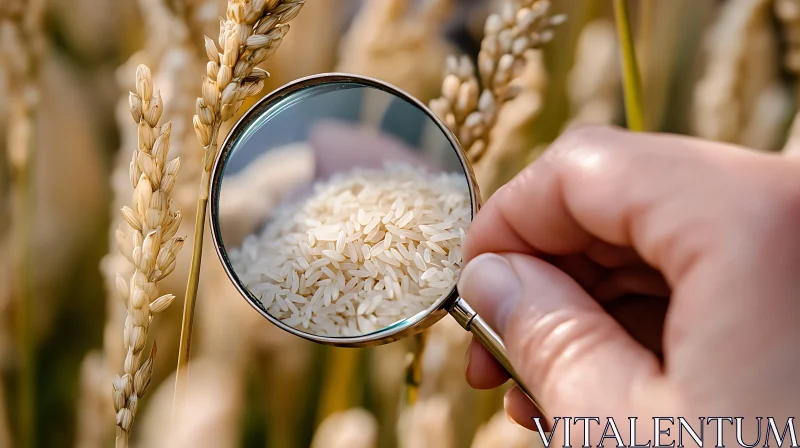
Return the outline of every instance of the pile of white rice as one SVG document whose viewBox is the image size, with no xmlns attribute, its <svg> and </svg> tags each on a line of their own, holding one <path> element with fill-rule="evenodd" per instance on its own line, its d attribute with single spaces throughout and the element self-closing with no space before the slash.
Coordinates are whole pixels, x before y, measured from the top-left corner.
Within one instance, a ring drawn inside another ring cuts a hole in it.
<svg viewBox="0 0 800 448">
<path fill-rule="evenodd" d="M 241 280 L 270 314 L 288 325 L 313 334 L 329 336 L 353 336 L 374 332 L 426 309 L 454 287 L 460 269 L 462 244 L 471 216 L 469 193 L 463 174 L 434 174 L 405 165 L 387 166 L 381 170 L 358 169 L 333 176 L 330 180 L 316 184 L 310 197 L 298 203 L 285 205 L 277 210 L 262 233 L 246 237 L 241 248 L 232 251 L 229 255 L 235 271 Z"/>
</svg>

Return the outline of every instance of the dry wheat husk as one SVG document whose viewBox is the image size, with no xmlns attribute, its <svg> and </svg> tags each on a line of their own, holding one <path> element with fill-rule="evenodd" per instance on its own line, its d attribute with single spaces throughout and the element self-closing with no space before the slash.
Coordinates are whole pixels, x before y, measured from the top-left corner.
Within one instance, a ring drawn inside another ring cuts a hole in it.
<svg viewBox="0 0 800 448">
<path fill-rule="evenodd" d="M 767 0 L 734 0 L 724 4 L 717 20 L 706 39 L 707 63 L 703 76 L 696 86 L 693 115 L 695 134 L 706 139 L 743 144 L 762 149 L 776 149 L 780 139 L 776 124 L 783 120 L 760 120 L 757 114 L 766 107 L 774 111 L 787 111 L 787 95 L 776 95 L 770 92 L 782 88 L 779 80 L 777 42 L 771 22 L 771 2 Z M 767 106 L 758 106 L 766 101 Z"/>
<path fill-rule="evenodd" d="M 288 23 L 298 15 L 305 2 L 301 0 L 230 0 L 225 17 L 220 19 L 219 35 L 216 42 L 210 38 L 205 37 L 205 48 L 208 59 L 200 97 L 196 99 L 193 123 L 196 136 L 204 148 L 203 165 L 196 216 L 200 230 L 203 226 L 212 165 L 216 157 L 222 125 L 233 117 L 247 98 L 252 97 L 261 91 L 268 73 L 255 67 L 275 53 L 289 29 Z M 176 386 L 176 411 L 182 413 L 181 397 L 185 389 L 186 365 L 188 361 L 190 337 L 197 295 L 188 295 L 185 300 L 178 364 L 178 380 Z M 205 235 L 195 235 L 192 263 L 199 263 Z M 199 281 L 199 270 L 190 272 L 188 292 L 196 292 Z M 215 287 L 224 288 L 227 294 L 236 294 L 230 282 L 222 280 Z M 224 273 L 217 267 L 213 275 L 223 277 Z M 235 302 L 241 306 L 245 303 L 240 300 Z"/>
<path fill-rule="evenodd" d="M 146 39 L 145 45 L 118 69 L 117 83 L 122 91 L 135 89 L 130 75 L 140 62 L 157 68 L 154 72 L 154 83 L 160 87 L 164 103 L 164 115 L 172 118 L 170 152 L 182 158 L 181 174 L 171 192 L 177 209 L 189 209 L 196 199 L 196 188 L 202 169 L 202 151 L 197 146 L 191 119 L 195 104 L 196 84 L 185 73 L 202 72 L 204 65 L 199 56 L 205 53 L 197 44 L 199 36 L 187 32 L 188 25 L 161 0 L 139 0 L 137 5 L 142 12 L 145 35 L 160 37 Z M 117 104 L 116 116 L 121 142 L 111 175 L 112 197 L 111 250 L 101 263 L 108 299 L 102 363 L 92 361 L 94 353 L 88 355 L 82 368 L 99 370 L 90 375 L 107 378 L 102 384 L 107 384 L 116 368 L 124 362 L 125 353 L 119 340 L 126 314 L 116 295 L 116 275 L 131 270 L 128 260 L 115 249 L 115 232 L 124 219 L 117 211 L 130 200 L 130 186 L 129 175 L 130 155 L 138 146 L 137 129 L 130 126 L 129 98 L 126 94 Z M 78 446 L 82 448 L 97 448 L 108 445 L 110 436 L 107 415 L 112 403 L 107 388 L 84 383 L 81 387 L 78 410 L 79 420 L 88 423 L 77 427 Z M 177 340 L 180 320 L 179 310 L 171 306 L 159 320 L 158 326 L 150 329 L 155 338 L 162 340 Z M 185 286 L 185 276 L 188 271 L 188 254 L 182 250 L 177 258 L 175 272 L 160 283 L 164 290 L 177 291 Z M 174 368 L 170 363 L 157 363 L 152 378 L 156 383 Z M 160 348 L 164 359 L 174 359 L 175 344 L 163 344 Z M 190 235 L 192 222 L 182 222 L 177 235 Z M 208 1 L 207 4 L 219 9 L 219 2 Z M 211 21 L 217 27 L 218 15 L 214 14 Z M 194 25 L 202 28 L 202 22 Z"/>
<path fill-rule="evenodd" d="M 513 99 L 505 103 L 499 111 L 497 120 L 489 134 L 489 146 L 474 167 L 475 174 L 481 189 L 481 193 L 485 199 L 516 175 L 522 167 L 526 166 L 533 151 L 530 134 L 530 130 L 534 122 L 543 110 L 544 95 L 549 79 L 545 66 L 542 52 L 537 49 L 526 54 L 526 63 L 523 73 L 513 83 L 520 93 Z"/>
<path fill-rule="evenodd" d="M 497 447 L 510 448 L 539 448 L 543 446 L 541 439 L 538 433 L 530 431 L 510 421 L 504 411 L 501 411 L 496 414 L 486 423 L 480 427 L 476 433 L 471 446 L 473 448 L 493 448 Z"/>
<path fill-rule="evenodd" d="M 327 417 L 318 427 L 312 440 L 311 448 L 373 448 L 377 446 L 378 436 L 378 425 L 374 416 L 366 410 L 355 408 L 346 411 L 335 413 Z"/>
<path fill-rule="evenodd" d="M 197 213 L 204 215 L 211 169 L 217 153 L 221 125 L 233 117 L 246 99 L 260 93 L 268 73 L 255 67 L 276 52 L 289 29 L 288 22 L 295 18 L 304 4 L 304 0 L 257 0 L 250 2 L 231 0 L 228 5 L 226 18 L 220 20 L 220 31 L 217 43 L 206 36 L 205 45 L 208 60 L 202 86 L 202 96 L 196 99 L 193 123 L 196 136 L 204 149 L 199 201 Z M 187 297 L 184 313 L 185 322 L 194 314 L 195 297 Z M 179 369 L 188 356 L 188 341 L 182 333 Z M 203 235 L 195 235 L 195 251 L 192 258 L 201 256 L 202 248 L 198 243 L 204 241 Z M 233 288 L 223 280 L 222 287 L 232 292 Z M 198 278 L 190 277 L 190 285 L 200 282 Z M 184 378 L 179 374 L 179 383 Z M 217 268 L 215 275 L 221 275 Z M 192 331 L 189 325 L 186 331 Z M 221 54 L 217 44 L 222 48 Z"/>
<path fill-rule="evenodd" d="M 616 36 L 614 25 L 607 20 L 599 19 L 586 25 L 581 32 L 577 44 L 574 65 L 570 72 L 567 87 L 572 113 L 572 117 L 566 127 L 578 124 L 612 124 L 619 116 L 619 100 L 620 78 Z"/>
<path fill-rule="evenodd" d="M 197 138 L 205 149 L 204 164 L 204 173 L 210 172 L 217 153 L 220 125 L 232 118 L 246 98 L 256 95 L 261 91 L 268 73 L 255 67 L 275 53 L 289 29 L 288 22 L 295 18 L 304 4 L 304 0 L 256 0 L 249 2 L 242 0 L 231 0 L 228 5 L 227 18 L 220 21 L 220 31 L 217 43 L 206 36 L 205 47 L 209 59 L 206 75 L 203 79 L 202 94 L 197 100 L 194 126 Z"/>
<path fill-rule="evenodd" d="M 117 291 L 127 307 L 128 315 L 125 322 L 123 341 L 127 351 L 123 367 L 123 375 L 114 377 L 112 398 L 117 417 L 117 447 L 126 447 L 139 403 L 151 381 L 154 358 L 156 353 L 155 343 L 146 360 L 142 362 L 143 351 L 147 342 L 148 331 L 153 315 L 165 310 L 176 297 L 171 294 L 159 295 L 158 283 L 175 269 L 177 254 L 183 245 L 184 239 L 175 235 L 181 222 L 180 212 L 175 211 L 171 195 L 180 166 L 180 159 L 167 160 L 170 144 L 171 124 L 158 125 L 164 108 L 160 93 L 155 91 L 149 68 L 141 64 L 136 70 L 136 93 L 130 93 L 130 112 L 138 127 L 138 149 L 134 151 L 130 165 L 130 183 L 133 189 L 133 207 L 122 207 L 122 214 L 129 227 L 129 232 L 117 230 L 117 243 L 120 250 L 134 267 L 134 272 L 127 282 L 121 275 L 117 277 Z"/>
<path fill-rule="evenodd" d="M 452 52 L 452 46 L 444 39 L 440 31 L 446 19 L 452 0 L 431 0 L 415 7 L 412 0 L 379 0 L 375 1 L 364 1 L 350 28 L 342 39 L 339 51 L 338 71 L 370 76 L 397 86 L 424 101 L 438 94 L 445 57 Z"/>
<path fill-rule="evenodd" d="M 526 69 L 529 50 L 537 48 L 552 39 L 553 28 L 564 21 L 564 15 L 550 16 L 550 2 L 546 0 L 526 0 L 506 3 L 500 13 L 490 15 L 486 22 L 478 60 L 478 74 L 469 58 L 449 57 L 447 63 L 447 72 L 442 85 L 442 96 L 430 102 L 430 106 L 456 135 L 471 161 L 479 163 L 490 144 L 492 129 L 497 122 L 500 110 L 504 104 L 519 95 L 520 91 L 514 87 L 514 82 Z"/>
</svg>

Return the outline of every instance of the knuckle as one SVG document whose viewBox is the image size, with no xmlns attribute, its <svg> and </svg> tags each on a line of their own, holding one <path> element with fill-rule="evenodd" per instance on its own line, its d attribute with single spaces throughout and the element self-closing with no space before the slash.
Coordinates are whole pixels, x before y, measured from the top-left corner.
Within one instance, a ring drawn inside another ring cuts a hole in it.
<svg viewBox="0 0 800 448">
<path fill-rule="evenodd" d="M 597 157 L 601 155 L 607 156 L 608 150 L 616 146 L 612 144 L 606 144 L 614 141 L 615 135 L 619 132 L 610 127 L 594 125 L 587 125 L 574 128 L 567 130 L 555 141 L 543 155 L 543 160 L 546 162 L 561 165 L 572 165 L 576 160 L 592 156 Z"/>
<path fill-rule="evenodd" d="M 609 328 L 601 312 L 597 311 L 572 309 L 553 312 L 537 318 L 535 322 L 513 322 L 511 330 L 514 335 L 509 344 L 509 351 L 520 371 L 527 381 L 545 394 L 548 401 L 557 402 L 565 402 L 572 399 L 573 389 L 568 385 L 576 383 L 564 377 L 575 371 L 574 367 L 581 364 L 581 360 L 613 337 L 613 333 Z"/>
</svg>

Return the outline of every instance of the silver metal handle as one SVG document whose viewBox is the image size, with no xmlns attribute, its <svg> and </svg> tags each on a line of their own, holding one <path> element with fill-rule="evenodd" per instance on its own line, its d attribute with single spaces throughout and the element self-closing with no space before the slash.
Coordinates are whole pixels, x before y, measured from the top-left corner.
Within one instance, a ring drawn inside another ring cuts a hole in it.
<svg viewBox="0 0 800 448">
<path fill-rule="evenodd" d="M 505 347 L 500 337 L 460 296 L 449 311 L 458 323 L 466 330 L 472 333 L 475 338 L 481 343 L 506 370 L 517 385 L 531 400 L 544 417 L 547 416 L 541 404 L 536 400 L 534 396 L 521 380 L 510 361 Z"/>
</svg>

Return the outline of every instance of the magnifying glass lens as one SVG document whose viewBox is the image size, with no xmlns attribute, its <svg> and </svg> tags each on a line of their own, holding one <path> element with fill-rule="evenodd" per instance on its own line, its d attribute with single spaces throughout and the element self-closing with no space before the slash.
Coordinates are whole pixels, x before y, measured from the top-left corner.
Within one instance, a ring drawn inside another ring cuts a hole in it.
<svg viewBox="0 0 800 448">
<path fill-rule="evenodd" d="M 387 86 L 352 79 L 301 84 L 270 96 L 247 114 L 233 131 L 220 155 L 212 200 L 212 217 L 219 250 L 227 269 L 246 299 L 277 324 L 308 335 L 348 338 L 375 335 L 376 339 L 420 324 L 452 299 L 462 259 L 461 246 L 476 206 L 466 163 L 453 138 L 428 111 L 408 96 Z"/>
</svg>

